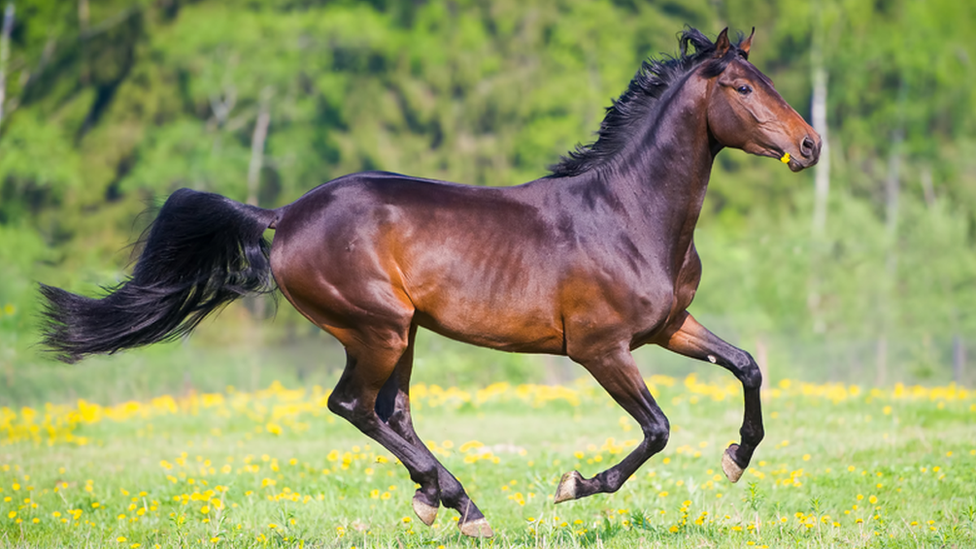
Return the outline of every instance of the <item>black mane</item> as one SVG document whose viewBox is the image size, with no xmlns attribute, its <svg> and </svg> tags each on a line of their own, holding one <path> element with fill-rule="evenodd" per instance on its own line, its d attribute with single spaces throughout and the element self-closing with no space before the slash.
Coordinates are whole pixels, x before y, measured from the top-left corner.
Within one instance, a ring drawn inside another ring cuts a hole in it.
<svg viewBox="0 0 976 549">
<path fill-rule="evenodd" d="M 734 45 L 726 55 L 717 59 L 713 58 L 716 45 L 697 29 L 689 27 L 678 35 L 680 54 L 677 58 L 665 54 L 661 60 L 649 59 L 644 61 L 624 93 L 608 107 L 594 143 L 584 146 L 579 144 L 557 163 L 549 167 L 551 174 L 547 177 L 563 177 L 579 175 L 601 165 L 623 147 L 631 135 L 630 129 L 650 114 L 657 105 L 657 101 L 673 82 L 701 63 L 711 63 L 706 69 L 707 76 L 719 75 L 734 56 L 746 57 L 746 53 Z M 694 46 L 694 53 L 688 54 L 688 45 Z"/>
</svg>

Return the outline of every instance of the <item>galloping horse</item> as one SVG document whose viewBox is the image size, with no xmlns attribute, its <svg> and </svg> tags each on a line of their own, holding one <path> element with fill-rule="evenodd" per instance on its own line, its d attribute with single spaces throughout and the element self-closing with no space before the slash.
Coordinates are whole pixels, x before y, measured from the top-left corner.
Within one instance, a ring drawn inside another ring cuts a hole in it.
<svg viewBox="0 0 976 549">
<path fill-rule="evenodd" d="M 44 285 L 40 289 L 47 301 L 45 343 L 64 362 L 179 337 L 193 329 L 205 316 L 245 294 L 279 290 L 310 321 L 338 339 L 346 349 L 346 366 L 327 406 L 398 457 L 418 486 L 412 506 L 425 525 L 433 523 L 440 503 L 460 513 L 459 530 L 467 536 L 492 536 L 492 529 L 459 482 L 424 445 L 412 426 L 409 399 L 414 337 L 419 326 L 460 341 L 506 351 L 563 355 L 582 365 L 641 426 L 644 438 L 622 461 L 589 479 L 574 471 L 563 476 L 556 490 L 555 503 L 616 490 L 669 440 L 669 422 L 645 386 L 630 351 L 649 343 L 726 368 L 741 381 L 745 394 L 741 441 L 726 448 L 721 461 L 728 480 L 737 481 L 763 437 L 760 397 L 761 372 L 750 355 L 710 333 L 687 312 L 700 281 L 701 264 L 692 239 L 714 158 L 726 146 L 778 159 L 797 172 L 818 162 L 821 138 L 776 92 L 771 81 L 747 61 L 753 35 L 733 45 L 725 28 L 714 42 L 690 27 L 679 35 L 680 56 L 644 62 L 626 91 L 608 108 L 594 144 L 572 151 L 543 178 L 515 187 L 479 188 L 382 172 L 354 173 L 323 184 L 291 204 L 272 210 L 245 205 L 215 194 L 179 189 L 168 198 L 144 239 L 144 248 L 131 277 L 96 300 Z M 268 228 L 276 230 L 272 245 L 262 237 Z"/>
</svg>

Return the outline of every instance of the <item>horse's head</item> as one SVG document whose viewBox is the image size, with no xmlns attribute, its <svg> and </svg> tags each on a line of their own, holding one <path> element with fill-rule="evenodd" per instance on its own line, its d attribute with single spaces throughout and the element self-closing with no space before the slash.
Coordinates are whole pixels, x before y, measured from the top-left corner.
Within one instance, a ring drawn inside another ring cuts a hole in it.
<svg viewBox="0 0 976 549">
<path fill-rule="evenodd" d="M 821 148 L 821 139 L 817 132 L 787 103 L 774 88 L 772 81 L 747 60 L 754 32 L 737 46 L 731 44 L 725 28 L 716 40 L 713 58 L 702 65 L 702 77 L 707 78 L 707 121 L 711 137 L 723 146 L 741 149 L 752 154 L 780 159 L 795 172 L 817 164 Z"/>
</svg>

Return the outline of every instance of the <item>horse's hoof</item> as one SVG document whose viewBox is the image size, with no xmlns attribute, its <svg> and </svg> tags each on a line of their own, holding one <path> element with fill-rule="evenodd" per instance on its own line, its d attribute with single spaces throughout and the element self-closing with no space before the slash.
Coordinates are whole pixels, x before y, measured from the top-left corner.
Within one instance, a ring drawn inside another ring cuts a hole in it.
<svg viewBox="0 0 976 549">
<path fill-rule="evenodd" d="M 458 524 L 459 529 L 462 534 L 469 537 L 479 538 L 489 538 L 493 537 L 493 532 L 486 519 L 485 518 L 481 518 L 472 521 Z"/>
<path fill-rule="evenodd" d="M 578 488 L 581 481 L 583 480 L 581 475 L 576 470 L 563 475 L 559 483 L 553 502 L 557 504 L 562 502 L 577 499 L 578 495 Z"/>
<path fill-rule="evenodd" d="M 743 473 L 743 468 L 741 467 L 734 461 L 733 456 L 736 449 L 738 449 L 738 445 L 733 443 L 726 450 L 723 454 L 722 461 L 722 467 L 723 471 L 730 482 L 735 483 L 740 479 Z"/>
<path fill-rule="evenodd" d="M 420 500 L 418 496 L 415 496 L 412 501 L 413 508 L 416 514 L 426 526 L 431 526 L 435 520 L 438 512 L 438 507 L 430 505 Z"/>
</svg>

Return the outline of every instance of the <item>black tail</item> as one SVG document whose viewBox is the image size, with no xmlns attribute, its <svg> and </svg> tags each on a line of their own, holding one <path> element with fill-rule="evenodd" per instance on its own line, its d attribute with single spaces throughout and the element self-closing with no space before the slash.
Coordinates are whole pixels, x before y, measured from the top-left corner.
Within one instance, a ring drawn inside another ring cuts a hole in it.
<svg viewBox="0 0 976 549">
<path fill-rule="evenodd" d="M 270 244 L 262 234 L 276 219 L 276 212 L 238 203 L 220 195 L 180 189 L 168 198 L 152 225 L 141 238 L 144 246 L 131 277 L 98 299 L 84 297 L 42 284 L 40 289 L 47 301 L 44 313 L 44 343 L 62 362 L 75 362 L 91 354 L 109 354 L 125 349 L 173 339 L 189 332 L 209 314 L 246 294 L 274 291 L 269 258 Z"/>
</svg>

